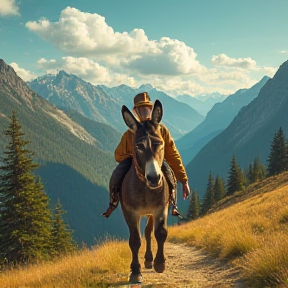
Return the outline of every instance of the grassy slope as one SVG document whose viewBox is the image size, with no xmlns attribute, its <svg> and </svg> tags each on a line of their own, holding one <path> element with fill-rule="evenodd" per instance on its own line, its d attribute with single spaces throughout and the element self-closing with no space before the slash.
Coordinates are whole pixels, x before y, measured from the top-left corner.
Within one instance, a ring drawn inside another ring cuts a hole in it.
<svg viewBox="0 0 288 288">
<path fill-rule="evenodd" d="M 209 253 L 243 267 L 244 276 L 249 283 L 249 287 L 272 287 L 276 286 L 287 287 L 288 281 L 288 172 L 269 178 L 262 182 L 252 185 L 245 191 L 226 199 L 212 210 L 211 214 L 197 220 L 182 225 L 169 228 L 169 241 L 182 242 L 205 249 Z M 130 257 L 128 242 L 105 241 L 103 245 L 97 246 L 93 251 L 83 250 L 76 255 L 61 258 L 57 261 L 40 265 L 5 271 L 0 276 L 0 282 L 3 287 L 59 287 L 108 287 L 109 283 L 117 281 L 117 277 L 121 277 L 121 273 L 126 274 L 129 269 Z"/>
</svg>

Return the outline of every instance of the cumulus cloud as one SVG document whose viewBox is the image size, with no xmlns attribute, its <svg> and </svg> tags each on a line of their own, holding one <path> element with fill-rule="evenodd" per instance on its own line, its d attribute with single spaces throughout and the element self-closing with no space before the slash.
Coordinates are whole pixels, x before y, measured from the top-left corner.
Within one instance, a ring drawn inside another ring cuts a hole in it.
<svg viewBox="0 0 288 288">
<path fill-rule="evenodd" d="M 203 93 L 204 93 L 205 89 L 203 86 L 190 79 L 185 79 L 177 77 L 173 77 L 163 79 L 163 77 L 158 77 L 153 79 L 150 79 L 150 80 L 154 87 L 155 87 L 159 90 L 164 92 L 168 94 L 168 95 L 175 96 L 183 94 L 196 95 Z"/>
<path fill-rule="evenodd" d="M 143 74 L 173 75 L 177 75 L 193 73 L 201 72 L 206 69 L 196 60 L 197 55 L 192 48 L 185 45 L 185 43 L 180 41 L 171 39 L 167 37 L 163 37 L 159 41 L 155 43 L 158 49 L 154 52 L 146 53 L 143 50 L 143 54 L 127 63 L 127 67 L 135 69 Z"/>
<path fill-rule="evenodd" d="M 82 57 L 78 58 L 70 57 L 63 57 L 59 60 L 51 59 L 52 60 L 47 60 L 43 58 L 37 61 L 39 68 L 45 69 L 47 73 L 57 73 L 57 71 L 62 70 L 66 71 L 67 73 L 76 75 L 81 78 L 92 83 L 108 83 L 112 80 L 107 69 L 92 60 Z"/>
<path fill-rule="evenodd" d="M 191 47 L 186 46 L 184 42 L 164 37 L 159 40 L 149 40 L 143 29 L 134 29 L 131 33 L 125 32 L 122 33 L 116 32 L 106 23 L 105 18 L 100 15 L 82 12 L 75 8 L 68 7 L 62 11 L 58 22 L 51 22 L 46 19 L 39 20 L 38 22 L 30 21 L 25 24 L 27 28 L 46 40 L 73 56 L 79 57 L 80 56 L 100 60 L 112 69 L 116 67 L 133 69 L 142 74 L 173 75 L 178 75 L 197 72 L 204 68 L 199 63 L 196 59 L 197 55 Z"/>
<path fill-rule="evenodd" d="M 280 67 L 263 67 L 262 70 L 265 74 L 266 75 L 270 77 L 273 77 L 278 69 Z"/>
<path fill-rule="evenodd" d="M 108 25 L 104 17 L 95 13 L 87 13 L 71 7 L 67 7 L 60 14 L 59 20 L 52 22 L 44 18 L 37 21 L 30 21 L 25 24 L 27 28 L 69 55 L 60 59 L 47 60 L 43 58 L 38 61 L 39 67 L 51 73 L 63 70 L 70 74 L 74 74 L 83 79 L 94 84 L 103 84 L 109 86 L 124 84 L 134 87 L 138 87 L 144 83 L 149 83 L 158 89 L 174 95 L 183 93 L 196 95 L 203 93 L 211 93 L 217 91 L 224 94 L 232 93 L 241 88 L 250 88 L 263 73 L 269 76 L 273 73 L 274 67 L 259 67 L 252 58 L 231 58 L 225 54 L 213 55 L 212 60 L 213 68 L 209 69 L 201 65 L 197 59 L 197 55 L 193 48 L 178 40 L 165 37 L 155 40 L 148 39 L 143 29 L 135 29 L 130 32 L 118 32 Z M 258 73 L 257 77 L 253 76 Z"/>
<path fill-rule="evenodd" d="M 0 15 L 4 16 L 15 15 L 20 15 L 18 6 L 15 4 L 15 0 L 1 0 L 0 3 Z"/>
<path fill-rule="evenodd" d="M 9 65 L 13 68 L 17 75 L 25 81 L 30 81 L 36 78 L 37 76 L 33 74 L 29 71 L 19 67 L 17 63 L 14 62 Z"/>
<path fill-rule="evenodd" d="M 44 69 L 48 73 L 56 74 L 58 71 L 63 70 L 70 74 L 76 75 L 82 79 L 95 85 L 102 84 L 109 86 L 116 86 L 121 84 L 125 84 L 131 86 L 135 86 L 136 82 L 134 78 L 128 75 L 111 71 L 107 68 L 100 65 L 92 60 L 83 57 L 75 58 L 70 56 L 68 57 L 63 57 L 59 60 L 52 59 L 48 60 L 42 58 L 37 62 L 40 69 Z"/>
<path fill-rule="evenodd" d="M 135 29 L 130 33 L 124 32 L 122 33 L 114 32 L 113 28 L 107 25 L 104 17 L 95 13 L 94 14 L 82 12 L 75 8 L 68 7 L 62 11 L 58 22 L 50 22 L 46 19 L 42 19 L 37 22 L 33 21 L 26 22 L 26 26 L 29 30 L 33 31 L 41 37 L 57 46 L 61 49 L 74 55 L 96 56 L 109 54 L 128 53 L 136 53 L 142 51 L 148 42 L 149 42 L 147 37 L 142 29 Z"/>
<path fill-rule="evenodd" d="M 216 66 L 236 67 L 247 69 L 252 69 L 256 67 L 256 61 L 250 58 L 241 58 L 235 59 L 237 58 L 231 58 L 224 54 L 219 54 L 221 55 L 213 55 L 212 59 L 212 63 Z"/>
<path fill-rule="evenodd" d="M 206 69 L 204 73 L 198 74 L 193 78 L 188 74 L 178 76 L 172 75 L 162 76 L 148 75 L 139 75 L 132 72 L 130 73 L 125 73 L 120 71 L 116 72 L 95 62 L 95 61 L 82 57 L 77 58 L 71 57 L 63 57 L 59 60 L 51 59 L 50 61 L 43 58 L 37 61 L 39 68 L 44 70 L 48 73 L 52 73 L 54 74 L 61 70 L 65 70 L 67 73 L 76 75 L 86 81 L 95 85 L 102 84 L 113 87 L 123 84 L 125 84 L 131 87 L 138 87 L 144 83 L 149 83 L 154 87 L 172 96 L 183 94 L 196 95 L 204 93 L 212 93 L 216 91 L 223 94 L 230 94 L 241 88 L 248 88 L 255 84 L 248 75 L 244 73 L 243 69 L 227 72 L 216 68 L 210 69 Z"/>
</svg>

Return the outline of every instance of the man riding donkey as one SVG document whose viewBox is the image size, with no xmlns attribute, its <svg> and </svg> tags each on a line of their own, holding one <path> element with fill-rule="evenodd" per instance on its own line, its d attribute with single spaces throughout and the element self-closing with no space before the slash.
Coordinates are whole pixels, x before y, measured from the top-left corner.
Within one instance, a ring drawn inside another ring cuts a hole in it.
<svg viewBox="0 0 288 288">
<path fill-rule="evenodd" d="M 180 216 L 176 204 L 176 198 L 177 180 L 183 184 L 183 198 L 186 199 L 190 193 L 190 189 L 188 183 L 188 179 L 181 157 L 169 132 L 166 126 L 159 124 L 159 128 L 164 142 L 164 159 L 165 159 L 161 168 L 169 186 L 170 202 L 172 206 L 171 213 L 174 216 Z M 132 163 L 133 149 L 133 131 L 127 130 L 123 135 L 115 151 L 115 160 L 119 163 L 116 167 L 112 174 L 109 185 L 110 200 L 108 209 L 101 215 L 108 218 L 118 205 L 121 191 L 122 182 Z M 137 94 L 134 98 L 134 103 L 133 112 L 136 117 L 141 122 L 147 121 L 151 120 L 151 114 L 153 107 L 153 105 L 147 92 Z"/>
</svg>

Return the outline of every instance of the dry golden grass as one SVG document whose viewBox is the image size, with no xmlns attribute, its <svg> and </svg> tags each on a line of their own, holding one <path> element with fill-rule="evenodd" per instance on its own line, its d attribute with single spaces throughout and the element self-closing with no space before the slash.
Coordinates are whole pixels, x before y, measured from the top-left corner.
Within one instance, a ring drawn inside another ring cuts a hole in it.
<svg viewBox="0 0 288 288">
<path fill-rule="evenodd" d="M 102 287 L 107 287 L 110 282 L 116 282 L 118 277 L 122 277 L 122 271 L 125 276 L 129 270 L 126 263 L 130 263 L 130 251 L 127 242 L 123 242 L 112 240 L 108 240 L 100 246 L 95 246 L 93 250 L 84 249 L 80 252 L 73 255 L 63 257 L 53 262 L 48 262 L 36 265 L 11 269 L 4 271 L 0 274 L 0 287 L 3 288 L 39 287 L 44 288 L 52 288 Z"/>
<path fill-rule="evenodd" d="M 255 184 L 244 192 L 235 194 L 236 200 L 231 198 L 223 201 L 223 207 L 217 205 L 217 211 L 202 218 L 179 226 L 169 227 L 169 241 L 189 244 L 201 248 L 222 259 L 226 259 L 243 268 L 244 274 L 249 283 L 249 287 L 288 287 L 288 172 L 279 176 L 267 179 L 262 183 Z M 107 239 L 101 245 L 95 246 L 93 250 L 84 249 L 78 253 L 61 258 L 53 262 L 48 262 L 40 264 L 0 271 L 0 288 L 7 288 L 35 287 L 48 288 L 108 287 L 112 283 L 122 280 L 127 280 L 131 258 L 131 253 L 127 242 Z M 141 245 L 140 253 L 144 254 L 145 245 Z"/>
<path fill-rule="evenodd" d="M 285 285 L 282 287 L 288 287 L 288 178 L 288 174 L 284 173 L 276 178 L 281 184 L 278 188 L 269 192 L 268 188 L 264 185 L 260 185 L 261 192 L 254 190 L 251 198 L 246 192 L 245 200 L 232 205 L 228 205 L 226 209 L 221 210 L 217 208 L 218 211 L 199 219 L 183 225 L 169 229 L 169 240 L 175 242 L 184 242 L 204 249 L 210 253 L 223 259 L 234 260 L 237 258 L 237 264 L 242 266 L 246 277 L 251 286 L 248 287 L 271 287 L 279 285 Z M 268 187 L 277 186 L 271 184 L 271 179 L 266 181 Z"/>
</svg>

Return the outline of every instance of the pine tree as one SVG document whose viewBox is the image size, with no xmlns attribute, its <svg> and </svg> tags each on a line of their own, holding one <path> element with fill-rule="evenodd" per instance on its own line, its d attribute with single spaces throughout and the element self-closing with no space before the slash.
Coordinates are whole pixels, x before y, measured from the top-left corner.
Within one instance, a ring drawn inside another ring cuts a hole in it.
<svg viewBox="0 0 288 288">
<path fill-rule="evenodd" d="M 255 175 L 253 166 L 250 162 L 249 167 L 248 174 L 247 176 L 249 184 L 251 184 L 255 182 Z"/>
<path fill-rule="evenodd" d="M 262 164 L 261 163 L 259 155 L 254 161 L 252 165 L 251 163 L 249 166 L 249 170 L 248 175 L 247 174 L 249 184 L 259 181 L 262 181 L 265 177 L 266 172 L 265 170 L 265 166 Z"/>
<path fill-rule="evenodd" d="M 218 175 L 217 176 L 215 182 L 214 189 L 214 193 L 215 201 L 217 202 L 224 198 L 226 193 L 225 190 L 223 179 Z"/>
<path fill-rule="evenodd" d="M 278 131 L 277 130 L 275 134 L 272 143 L 271 142 L 270 153 L 268 159 L 268 176 L 271 176 L 279 174 L 287 170 L 287 147 L 284 134 L 282 128 L 280 127 Z"/>
<path fill-rule="evenodd" d="M 207 188 L 204 197 L 201 209 L 201 213 L 202 215 L 206 214 L 209 209 L 210 209 L 215 202 L 214 193 L 214 179 L 212 175 L 212 172 L 210 171 L 208 178 L 207 184 Z"/>
<path fill-rule="evenodd" d="M 189 206 L 188 211 L 187 217 L 190 219 L 197 219 L 199 217 L 200 211 L 200 205 L 199 198 L 198 194 L 196 190 L 192 190 L 192 193 Z"/>
<path fill-rule="evenodd" d="M 9 139 L 2 161 L 3 165 L 0 168 L 0 258 L 8 262 L 23 262 L 32 261 L 38 259 L 48 259 L 51 253 L 51 240 L 52 220 L 48 197 L 43 191 L 43 186 L 39 177 L 32 173 L 39 166 L 32 162 L 33 152 L 24 148 L 30 141 L 22 140 L 22 136 L 26 135 L 20 131 L 21 127 L 17 120 L 15 112 L 12 112 L 11 120 L 10 124 L 4 133 Z"/>
<path fill-rule="evenodd" d="M 227 189 L 227 195 L 231 195 L 235 193 L 236 191 L 240 191 L 243 190 L 244 186 L 243 172 L 242 171 L 238 164 L 237 164 L 235 155 L 232 156 L 232 158 L 229 173 L 227 183 L 228 188 Z"/>
<path fill-rule="evenodd" d="M 67 254 L 67 253 L 75 251 L 76 247 L 76 243 L 73 239 L 73 231 L 65 224 L 63 220 L 62 215 L 66 213 L 67 212 L 62 209 L 62 203 L 61 205 L 59 198 L 58 201 L 55 207 L 55 213 L 53 219 L 52 241 L 54 250 L 56 255 Z"/>
</svg>

